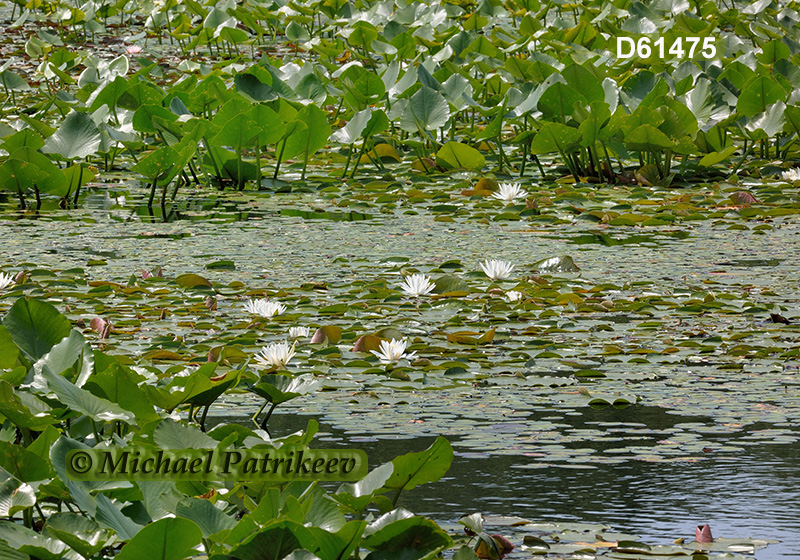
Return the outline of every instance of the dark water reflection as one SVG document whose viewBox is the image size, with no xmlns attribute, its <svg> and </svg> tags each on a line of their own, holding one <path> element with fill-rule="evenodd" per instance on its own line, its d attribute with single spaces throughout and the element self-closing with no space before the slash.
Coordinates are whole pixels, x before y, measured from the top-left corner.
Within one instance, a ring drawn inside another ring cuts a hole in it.
<svg viewBox="0 0 800 560">
<path fill-rule="evenodd" d="M 400 505 L 444 523 L 453 523 L 462 515 L 480 511 L 486 515 L 518 516 L 535 521 L 574 521 L 607 525 L 614 531 L 637 535 L 647 544 L 669 544 L 680 536 L 691 542 L 697 524 L 710 523 L 714 537 L 772 539 L 782 541 L 757 552 L 755 559 L 800 558 L 800 501 L 798 464 L 800 444 L 748 446 L 742 454 L 713 456 L 696 462 L 651 462 L 631 460 L 619 464 L 543 465 L 529 458 L 516 455 L 493 455 L 485 458 L 464 450 L 454 441 L 456 457 L 446 477 L 439 482 L 408 492 L 401 498 Z M 434 439 L 352 437 L 326 424 L 323 417 L 316 442 L 319 447 L 356 447 L 367 451 L 372 468 L 405 452 L 425 449 Z M 282 435 L 304 427 L 310 417 L 285 414 L 273 418 L 275 435 Z M 586 423 L 615 421 L 625 411 L 588 409 L 573 421 Z M 656 409 L 643 409 L 638 421 L 668 422 L 670 415 Z M 503 528 L 504 533 L 519 531 L 515 541 L 521 542 L 524 528 L 514 529 Z M 686 420 L 673 415 L 675 423 Z"/>
</svg>

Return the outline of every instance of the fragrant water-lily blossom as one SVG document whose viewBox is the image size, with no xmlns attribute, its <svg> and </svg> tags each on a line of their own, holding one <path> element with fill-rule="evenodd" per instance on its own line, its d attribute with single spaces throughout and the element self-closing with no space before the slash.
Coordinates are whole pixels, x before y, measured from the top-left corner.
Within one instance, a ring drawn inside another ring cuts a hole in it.
<svg viewBox="0 0 800 560">
<path fill-rule="evenodd" d="M 506 296 L 509 302 L 514 302 L 519 301 L 522 297 L 523 294 L 521 292 L 513 290 L 509 290 L 511 291 L 506 292 Z"/>
<path fill-rule="evenodd" d="M 416 297 L 428 294 L 435 288 L 435 284 L 432 282 L 430 277 L 421 273 L 417 273 L 405 278 L 403 282 L 399 287 L 408 295 Z"/>
<path fill-rule="evenodd" d="M 480 263 L 480 265 L 486 275 L 492 280 L 507 279 L 510 275 L 515 266 L 507 262 L 495 259 L 493 259 Z"/>
<path fill-rule="evenodd" d="M 273 343 L 263 349 L 255 355 L 255 359 L 258 364 L 263 367 L 282 367 L 286 366 L 295 354 L 295 344 L 289 346 L 288 342 L 281 342 L 279 343 Z"/>
<path fill-rule="evenodd" d="M 528 194 L 524 189 L 522 189 L 519 183 L 513 182 L 515 183 L 499 183 L 499 191 L 492 193 L 492 197 L 509 203 L 524 197 Z"/>
<path fill-rule="evenodd" d="M 372 350 L 371 352 L 380 359 L 381 363 L 395 363 L 404 358 L 409 359 L 415 356 L 416 352 L 412 352 L 408 354 L 405 353 L 407 345 L 406 340 L 400 340 L 392 339 L 391 341 L 381 340 L 379 351 Z"/>
<path fill-rule="evenodd" d="M 288 335 L 290 339 L 306 338 L 306 337 L 310 336 L 310 327 L 305 327 L 296 326 L 290 328 Z"/>
<path fill-rule="evenodd" d="M 781 177 L 784 181 L 791 182 L 800 181 L 800 168 L 793 168 L 786 171 L 782 172 Z"/>
<path fill-rule="evenodd" d="M 286 306 L 278 302 L 269 301 L 268 299 L 262 298 L 263 299 L 249 300 L 245 305 L 245 310 L 250 313 L 267 318 L 283 314 L 286 310 Z"/>
<path fill-rule="evenodd" d="M 14 284 L 14 277 L 9 274 L 0 273 L 0 290 L 4 289 L 13 284 Z"/>
</svg>

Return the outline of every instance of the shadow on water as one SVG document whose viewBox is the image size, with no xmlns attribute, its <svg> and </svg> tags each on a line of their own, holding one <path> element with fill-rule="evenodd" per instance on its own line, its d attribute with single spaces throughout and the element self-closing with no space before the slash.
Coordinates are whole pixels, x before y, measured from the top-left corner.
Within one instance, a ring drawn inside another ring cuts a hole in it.
<svg viewBox="0 0 800 560">
<path fill-rule="evenodd" d="M 518 454 L 482 456 L 460 446 L 457 439 L 451 439 L 457 454 L 446 476 L 439 482 L 403 494 L 399 505 L 443 523 L 454 523 L 460 516 L 476 512 L 494 516 L 517 516 L 538 522 L 575 521 L 608 525 L 613 530 L 636 535 L 649 544 L 668 544 L 680 537 L 693 541 L 695 525 L 709 523 L 715 537 L 772 539 L 780 541 L 754 554 L 760 560 L 796 557 L 800 542 L 800 498 L 796 491 L 800 444 L 762 445 L 748 446 L 742 454 L 711 456 L 697 461 L 655 462 L 629 460 L 616 464 L 545 464 Z M 435 438 L 409 438 L 403 435 L 375 437 L 371 435 L 355 436 L 332 426 L 314 415 L 276 414 L 269 424 L 275 438 L 303 429 L 312 417 L 321 423 L 314 445 L 323 448 L 350 447 L 367 451 L 371 469 L 406 452 L 424 450 Z M 631 412 L 610 408 L 601 410 L 582 409 L 579 414 L 564 414 L 563 422 L 581 426 L 604 423 L 630 423 Z M 656 407 L 636 407 L 636 421 L 656 430 L 669 428 L 686 420 Z M 215 417 L 212 423 L 227 421 L 250 425 L 250 420 L 239 417 Z M 504 533 L 517 531 L 516 541 L 521 542 L 525 526 L 503 529 Z"/>
</svg>

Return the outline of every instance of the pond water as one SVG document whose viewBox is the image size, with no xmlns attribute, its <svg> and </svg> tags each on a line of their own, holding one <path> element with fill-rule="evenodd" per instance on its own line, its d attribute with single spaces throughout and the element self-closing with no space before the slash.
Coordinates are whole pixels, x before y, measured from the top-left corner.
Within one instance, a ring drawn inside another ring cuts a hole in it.
<svg viewBox="0 0 800 560">
<path fill-rule="evenodd" d="M 517 454 L 490 454 L 485 456 L 460 450 L 458 439 L 450 439 L 456 448 L 456 457 L 447 476 L 439 482 L 405 493 L 399 504 L 417 513 L 428 515 L 440 522 L 454 524 L 460 516 L 476 512 L 489 516 L 517 516 L 536 522 L 578 522 L 604 525 L 615 531 L 636 536 L 648 544 L 668 544 L 681 536 L 691 542 L 697 524 L 709 523 L 715 537 L 747 537 L 780 541 L 752 555 L 761 560 L 796 557 L 800 539 L 798 532 L 800 493 L 797 489 L 797 462 L 800 457 L 800 444 L 751 446 L 741 454 L 670 463 L 630 461 L 614 465 L 542 465 Z M 432 443 L 433 438 L 375 437 L 347 433 L 328 424 L 323 416 L 317 446 L 326 448 L 353 447 L 367 450 L 371 465 L 378 465 L 406 452 L 420 450 Z M 640 424 L 667 430 L 682 419 L 656 408 L 630 407 L 626 409 L 583 410 L 580 416 L 567 417 L 574 426 L 629 423 L 633 420 Z M 310 415 L 277 414 L 273 431 L 282 434 L 303 429 Z M 495 527 L 496 532 L 514 533 L 515 528 Z M 515 530 L 520 542 L 525 533 L 524 525 Z M 527 557 L 527 553 L 518 553 L 514 557 Z M 232 421 L 244 421 L 240 418 L 228 418 Z"/>
<path fill-rule="evenodd" d="M 521 222 L 437 221 L 432 213 L 370 208 L 371 219 L 350 223 L 279 216 L 281 208 L 326 208 L 330 199 L 313 192 L 272 195 L 187 195 L 173 221 L 162 222 L 143 211 L 134 192 L 110 189 L 91 192 L 82 207 L 71 212 L 47 211 L 38 216 L 5 212 L 0 230 L 3 263 L 9 268 L 84 269 L 87 280 L 123 281 L 145 269 L 163 266 L 167 277 L 194 271 L 215 282 L 289 287 L 308 282 L 328 282 L 342 299 L 348 285 L 382 276 L 400 282 L 400 266 L 434 267 L 457 258 L 470 271 L 488 256 L 516 263 L 521 274 L 536 273 L 532 263 L 555 255 L 571 255 L 581 272 L 562 275 L 566 286 L 619 286 L 606 290 L 628 299 L 661 297 L 668 303 L 639 318 L 625 312 L 596 317 L 567 309 L 510 319 L 475 319 L 475 324 L 496 326 L 500 344 L 487 348 L 488 363 L 472 349 L 452 350 L 448 357 L 472 364 L 488 378 L 475 383 L 443 379 L 428 387 L 358 373 L 344 363 L 328 368 L 328 390 L 280 406 L 269 426 L 278 435 L 304 427 L 309 416 L 321 419 L 320 446 L 347 445 L 367 450 L 373 466 L 406 451 L 424 449 L 437 434 L 450 438 L 457 457 L 445 480 L 405 495 L 405 507 L 448 524 L 471 512 L 546 520 L 600 523 L 654 544 L 693 538 L 695 524 L 709 523 L 715 536 L 764 538 L 782 541 L 755 554 L 760 560 L 795 557 L 800 544 L 800 496 L 796 472 L 800 405 L 797 361 L 774 355 L 798 345 L 796 326 L 773 332 L 768 311 L 778 310 L 790 317 L 797 313 L 800 224 L 794 219 L 776 219 L 768 229 L 731 229 L 725 220 L 696 222 L 676 228 L 599 228 L 567 220 L 556 225 Z M 444 305 L 405 310 L 410 317 L 357 318 L 366 323 L 392 320 L 426 340 L 435 334 L 434 325 L 466 311 Z M 211 419 L 255 411 L 259 403 L 248 396 L 233 396 L 211 409 Z M 146 338 L 179 330 L 175 323 L 156 325 L 148 336 L 121 337 L 118 348 L 135 354 L 147 347 Z M 586 393 L 637 405 L 595 409 L 587 405 Z M 229 315 L 241 313 L 239 300 L 222 298 L 219 308 Z M 573 375 L 590 367 L 604 370 L 599 383 Z M 206 264 L 222 259 L 234 260 L 235 270 L 206 270 Z M 700 302 L 721 301 L 722 307 L 687 311 L 700 292 Z M 727 354 L 742 333 L 749 346 Z M 536 340 L 547 339 L 559 353 L 540 352 L 551 347 Z"/>
</svg>

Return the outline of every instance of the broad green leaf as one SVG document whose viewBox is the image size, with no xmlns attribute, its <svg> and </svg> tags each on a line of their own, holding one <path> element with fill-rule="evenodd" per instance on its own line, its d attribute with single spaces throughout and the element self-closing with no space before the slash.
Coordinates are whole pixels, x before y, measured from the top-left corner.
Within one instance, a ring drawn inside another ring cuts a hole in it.
<svg viewBox="0 0 800 560">
<path fill-rule="evenodd" d="M 372 109 L 368 108 L 354 114 L 348 123 L 343 127 L 335 131 L 331 136 L 331 140 L 345 144 L 352 144 L 361 139 L 361 135 L 369 120 L 372 113 Z"/>
<path fill-rule="evenodd" d="M 323 104 L 327 97 L 327 91 L 322 81 L 313 73 L 304 75 L 295 87 L 295 92 L 300 100 L 307 100 L 317 104 Z"/>
<path fill-rule="evenodd" d="M 596 101 L 591 103 L 590 111 L 587 116 L 579 126 L 578 130 L 581 136 L 581 145 L 585 147 L 593 145 L 600 137 L 601 130 L 608 122 L 611 116 L 608 104 L 603 101 Z"/>
<path fill-rule="evenodd" d="M 45 413 L 51 408 L 33 395 L 24 392 L 17 394 L 11 384 L 4 380 L 0 380 L 0 413 L 17 426 L 37 430 L 42 430 L 49 425 L 55 424 L 59 421 Z"/>
<path fill-rule="evenodd" d="M 218 442 L 195 427 L 190 425 L 178 423 L 171 419 L 164 419 L 157 427 L 154 433 L 154 440 L 161 448 L 168 449 L 181 449 L 185 448 L 202 449 L 212 449 L 216 447 Z"/>
<path fill-rule="evenodd" d="M 81 187 L 94 180 L 95 176 L 91 170 L 83 165 L 79 164 L 74 164 L 59 171 L 63 173 L 67 188 L 65 194 L 74 193 Z"/>
<path fill-rule="evenodd" d="M 278 114 L 264 104 L 252 105 L 248 112 L 248 116 L 256 123 L 258 136 L 257 141 L 263 146 L 274 144 L 283 138 L 286 131 L 286 127 Z"/>
<path fill-rule="evenodd" d="M 176 277 L 175 281 L 178 285 L 189 288 L 193 288 L 199 286 L 203 286 L 212 287 L 211 282 L 204 278 L 196 274 L 191 273 L 187 273 Z"/>
<path fill-rule="evenodd" d="M 423 451 L 410 453 L 397 457 L 391 461 L 394 468 L 392 474 L 383 486 L 388 490 L 396 491 L 398 495 L 402 491 L 412 489 L 419 485 L 437 481 L 445 475 L 451 464 L 454 456 L 452 446 L 444 437 L 438 437 L 431 447 Z"/>
<path fill-rule="evenodd" d="M 446 124 L 450 116 L 447 102 L 441 94 L 427 86 L 423 86 L 412 96 L 406 109 L 401 116 L 400 125 L 405 131 L 415 132 L 419 129 L 424 130 L 438 130 Z"/>
<path fill-rule="evenodd" d="M 101 135 L 99 129 L 90 116 L 85 113 L 73 111 L 67 117 L 53 135 L 48 137 L 41 151 L 47 153 L 56 154 L 67 160 L 72 160 L 87 157 L 97 152 L 101 142 Z"/>
<path fill-rule="evenodd" d="M 362 479 L 355 483 L 345 483 L 339 486 L 336 493 L 333 497 L 338 501 L 348 507 L 354 512 L 361 512 L 372 502 L 376 494 L 381 494 L 386 492 L 385 484 L 392 474 L 394 468 L 393 464 L 390 462 L 384 464 L 379 467 L 372 470 Z"/>
<path fill-rule="evenodd" d="M 538 107 L 547 119 L 557 120 L 565 123 L 572 114 L 576 103 L 581 106 L 588 105 L 588 102 L 582 94 L 570 87 L 560 82 L 556 82 L 548 88 L 539 99 Z"/>
<path fill-rule="evenodd" d="M 662 132 L 658 129 L 648 124 L 643 124 L 625 136 L 625 145 L 629 148 L 634 150 L 658 152 L 661 150 L 674 148 L 675 144 Z"/>
<path fill-rule="evenodd" d="M 95 519 L 99 525 L 112 530 L 116 533 L 120 540 L 128 541 L 132 538 L 143 528 L 129 517 L 122 513 L 120 506 L 111 501 L 105 494 L 98 494 L 95 499 L 96 508 Z"/>
<path fill-rule="evenodd" d="M 331 128 L 328 122 L 326 113 L 314 105 L 308 105 L 299 111 L 296 117 L 306 128 L 298 131 L 288 137 L 284 152 L 284 158 L 291 158 L 301 154 L 313 155 L 327 143 L 331 132 Z"/>
<path fill-rule="evenodd" d="M 35 182 L 40 191 L 59 196 L 65 196 L 69 191 L 68 185 L 64 174 L 50 159 L 32 146 L 28 145 L 16 149 L 11 155 L 12 159 L 8 161 L 19 160 L 26 162 L 35 166 L 46 174 L 46 177 L 38 176 Z"/>
<path fill-rule="evenodd" d="M 201 529 L 204 538 L 221 531 L 229 530 L 236 526 L 236 520 L 212 504 L 210 500 L 189 497 L 185 497 L 178 505 L 175 514 L 179 517 L 191 520 Z"/>
<path fill-rule="evenodd" d="M 0 165 L 0 189 L 11 190 L 23 193 L 48 179 L 48 174 L 35 164 L 23 159 L 14 158 L 10 158 Z"/>
<path fill-rule="evenodd" d="M 744 86 L 739 96 L 736 107 L 739 113 L 749 118 L 766 111 L 769 106 L 779 101 L 786 101 L 786 92 L 778 83 L 766 76 L 757 75 L 748 81 Z"/>
<path fill-rule="evenodd" d="M 3 70 L 0 74 L 0 84 L 4 90 L 24 91 L 31 89 L 31 87 L 26 80 L 17 74 L 9 70 Z"/>
<path fill-rule="evenodd" d="M 36 132 L 28 128 L 25 128 L 6 137 L 1 147 L 11 154 L 18 148 L 27 146 L 37 150 L 41 148 L 44 144 L 44 139 Z"/>
<path fill-rule="evenodd" d="M 144 527 L 126 544 L 115 558 L 119 560 L 182 560 L 196 555 L 195 546 L 201 544 L 203 535 L 201 529 L 192 521 L 182 518 L 164 518 Z"/>
<path fill-rule="evenodd" d="M 51 372 L 63 375 L 65 371 L 75 366 L 79 359 L 80 363 L 75 369 L 75 376 L 69 375 L 77 387 L 82 387 L 93 371 L 94 358 L 91 346 L 79 331 L 72 330 L 67 337 L 63 339 L 57 344 L 44 356 L 34 364 L 34 370 L 38 376 L 44 368 L 48 368 Z"/>
<path fill-rule="evenodd" d="M 477 150 L 460 142 L 450 141 L 443 145 L 436 155 L 436 163 L 441 167 L 455 169 L 461 168 L 472 169 L 478 171 L 482 169 L 485 164 L 485 157 Z"/>
<path fill-rule="evenodd" d="M 139 173 L 145 177 L 149 183 L 156 182 L 163 184 L 170 175 L 177 164 L 179 159 L 179 155 L 173 148 L 166 146 L 162 146 L 142 159 L 131 168 L 135 172 Z"/>
<path fill-rule="evenodd" d="M 123 365 L 116 363 L 94 374 L 84 387 L 97 395 L 105 398 L 112 402 L 119 404 L 123 409 L 132 411 L 136 417 L 137 423 L 141 425 L 146 422 L 158 419 L 159 417 L 144 390 L 133 378 L 134 374 Z"/>
<path fill-rule="evenodd" d="M 591 71 L 586 69 L 583 65 L 574 63 L 565 67 L 561 72 L 568 85 L 575 91 L 578 92 L 591 104 L 604 101 L 605 97 L 605 92 L 601 82 Z"/>
<path fill-rule="evenodd" d="M 321 381 L 316 379 L 314 375 L 310 374 L 303 374 L 293 378 L 284 375 L 276 374 L 270 374 L 262 376 L 256 384 L 252 385 L 249 389 L 252 392 L 275 404 L 279 404 L 315 390 L 321 385 Z"/>
<path fill-rule="evenodd" d="M 67 552 L 68 548 L 66 544 L 56 539 L 49 538 L 19 524 L 9 521 L 0 521 L 0 541 L 6 541 L 11 548 L 25 554 L 28 554 L 39 560 L 62 560 L 63 554 Z"/>
<path fill-rule="evenodd" d="M 25 448 L 19 445 L 4 441 L 0 441 L 0 466 L 20 481 L 28 483 L 43 480 L 48 478 L 52 478 L 54 474 L 48 462 Z"/>
<path fill-rule="evenodd" d="M 369 556 L 372 560 L 389 560 L 395 558 L 410 558 L 419 559 L 436 557 L 440 552 L 453 544 L 452 538 L 433 521 L 420 516 L 414 516 L 404 510 L 400 509 L 386 514 L 367 527 L 362 545 L 373 551 Z"/>
<path fill-rule="evenodd" d="M 43 533 L 60 540 L 85 557 L 92 557 L 114 541 L 115 539 L 107 530 L 102 528 L 88 518 L 72 513 L 63 512 L 51 515 L 44 526 Z"/>
<path fill-rule="evenodd" d="M 581 133 L 576 129 L 560 123 L 545 123 L 535 136 L 531 144 L 531 153 L 536 154 L 542 154 L 558 152 L 561 153 L 567 153 L 575 149 L 579 146 L 581 139 Z"/>
<path fill-rule="evenodd" d="M 706 167 L 710 167 L 729 159 L 739 148 L 735 146 L 730 146 L 721 151 L 717 151 L 709 153 L 703 156 L 698 163 L 701 166 Z"/>
<path fill-rule="evenodd" d="M 177 121 L 178 116 L 168 109 L 160 105 L 150 104 L 144 104 L 137 108 L 134 114 L 132 122 L 133 126 L 137 131 L 149 134 L 156 134 L 161 131 L 157 123 L 156 118 L 160 118 L 162 127 L 167 124 Z"/>
<path fill-rule="evenodd" d="M 277 95 L 270 85 L 264 83 L 257 77 L 253 74 L 249 73 L 239 73 L 234 76 L 234 81 L 237 91 L 254 101 L 258 102 L 265 101 L 271 101 L 277 99 Z"/>
<path fill-rule="evenodd" d="M 36 494 L 33 487 L 5 473 L 0 472 L 0 479 L 6 478 L 0 481 L 0 516 L 7 517 L 12 516 L 16 513 L 23 510 L 34 506 L 36 502 Z M 0 558 L 6 558 L 3 555 L 3 550 L 0 546 Z"/>
<path fill-rule="evenodd" d="M 378 33 L 373 25 L 365 21 L 358 21 L 354 24 L 347 41 L 352 45 L 369 49 L 372 42 L 377 39 Z"/>
<path fill-rule="evenodd" d="M 367 524 L 366 521 L 356 520 L 351 520 L 345 524 L 335 532 L 331 532 L 319 527 L 313 525 L 307 528 L 315 539 L 319 548 L 316 554 L 321 560 L 338 560 L 351 557 L 353 552 L 360 544 L 363 532 Z"/>
<path fill-rule="evenodd" d="M 30 298 L 19 298 L 11 307 L 3 320 L 3 324 L 7 329 L 13 341 L 28 359 L 34 362 L 49 352 L 52 347 L 70 334 L 72 328 L 68 320 L 62 315 L 51 304 Z"/>
<path fill-rule="evenodd" d="M 4 325 L 0 324 L 0 370 L 5 369 L 11 369 L 17 362 L 20 351 L 16 344 L 14 342 L 8 330 Z"/>
<path fill-rule="evenodd" d="M 293 551 L 304 548 L 313 547 L 314 540 L 310 532 L 301 524 L 287 520 L 277 520 L 269 523 L 263 528 L 240 544 L 231 549 L 230 555 L 239 560 L 281 560 Z"/>
<path fill-rule="evenodd" d="M 762 46 L 762 51 L 755 56 L 762 63 L 770 66 L 775 64 L 778 60 L 791 58 L 791 51 L 789 46 L 779 39 L 774 39 Z"/>
<path fill-rule="evenodd" d="M 97 422 L 106 422 L 119 420 L 130 424 L 134 422 L 134 415 L 130 412 L 123 409 L 118 405 L 107 400 L 96 396 L 88 391 L 78 387 L 60 375 L 52 372 L 46 366 L 42 371 L 42 376 L 46 381 L 49 389 L 54 392 L 60 402 L 75 411 L 84 414 Z"/>
</svg>

